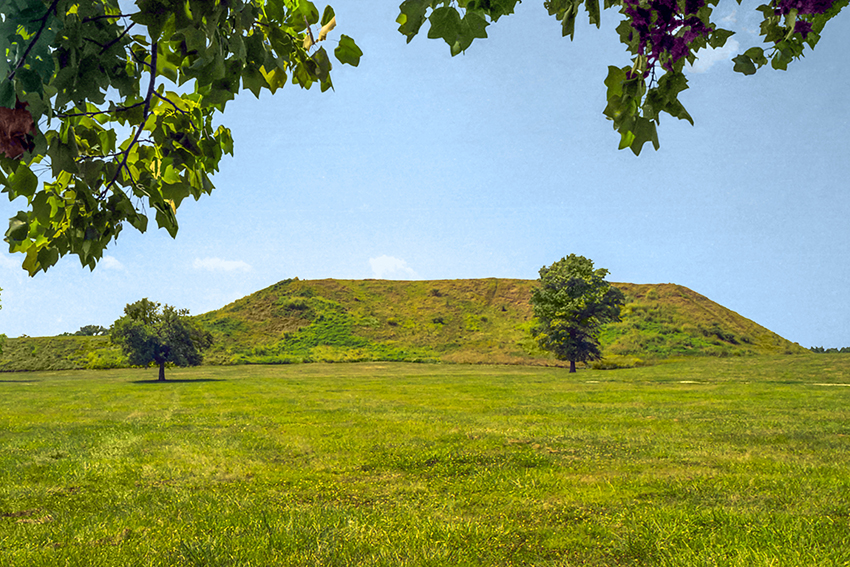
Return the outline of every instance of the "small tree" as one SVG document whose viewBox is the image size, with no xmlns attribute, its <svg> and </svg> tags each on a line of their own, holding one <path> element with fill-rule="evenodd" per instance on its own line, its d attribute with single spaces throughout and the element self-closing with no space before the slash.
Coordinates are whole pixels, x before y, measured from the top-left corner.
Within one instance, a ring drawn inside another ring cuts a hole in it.
<svg viewBox="0 0 850 567">
<path fill-rule="evenodd" d="M 74 335 L 79 336 L 98 336 L 108 334 L 110 330 L 98 325 L 85 325 L 78 330 Z"/>
<path fill-rule="evenodd" d="M 604 323 L 619 321 L 620 309 L 624 302 L 624 294 L 604 280 L 608 273 L 605 269 L 594 270 L 592 260 L 572 254 L 540 270 L 539 285 L 532 290 L 531 301 L 538 324 L 532 331 L 542 348 L 552 352 L 560 360 L 570 360 L 570 372 L 576 372 L 576 361 L 584 362 L 601 359 L 598 337 L 600 328 Z"/>
<path fill-rule="evenodd" d="M 180 367 L 200 365 L 202 361 L 201 351 L 212 344 L 212 335 L 202 329 L 188 317 L 189 312 L 185 309 L 177 309 L 168 305 L 161 307 L 160 303 L 152 302 L 146 298 L 125 307 L 123 316 L 112 325 L 110 335 L 112 342 L 120 346 L 132 365 L 147 366 L 154 362 L 159 368 L 158 381 L 165 381 L 165 364 L 170 363 Z"/>
</svg>

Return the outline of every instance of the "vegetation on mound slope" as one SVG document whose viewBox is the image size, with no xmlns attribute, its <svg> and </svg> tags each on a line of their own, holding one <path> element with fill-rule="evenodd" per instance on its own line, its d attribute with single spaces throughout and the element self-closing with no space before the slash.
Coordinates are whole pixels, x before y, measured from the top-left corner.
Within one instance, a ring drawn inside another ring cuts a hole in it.
<svg viewBox="0 0 850 567">
<path fill-rule="evenodd" d="M 529 299 L 534 280 L 490 279 L 470 280 L 406 281 L 368 280 L 286 280 L 198 318 L 217 339 L 208 359 L 220 363 L 281 363 L 307 361 L 393 360 L 523 364 L 561 364 L 536 346 L 528 331 L 533 323 Z M 601 366 L 633 365 L 649 359 L 699 355 L 725 356 L 775 353 L 805 353 L 805 349 L 682 286 L 670 284 L 616 284 L 627 297 L 622 322 L 605 326 L 601 339 L 606 357 Z"/>
<path fill-rule="evenodd" d="M 111 344 L 107 336 L 60 336 L 58 337 L 24 337 L 7 339 L 0 360 L 0 371 L 47 371 L 58 370 L 115 368 L 127 366 L 127 361 L 119 349 Z"/>
<path fill-rule="evenodd" d="M 626 296 L 626 304 L 621 313 L 622 322 L 605 325 L 601 339 L 607 357 L 628 355 L 655 358 L 667 358 L 677 356 L 706 355 L 722 356 L 760 354 L 803 354 L 806 350 L 757 324 L 685 287 L 673 284 L 638 284 L 616 283 Z"/>
<path fill-rule="evenodd" d="M 204 359 L 211 364 L 267 363 L 291 363 L 313 361 L 345 362 L 373 360 L 423 362 L 560 365 L 551 355 L 539 349 L 530 334 L 533 314 L 529 300 L 534 280 L 494 279 L 411 281 L 364 280 L 285 280 L 214 311 L 196 317 L 214 335 L 215 343 Z M 627 296 L 621 322 L 604 326 L 601 338 L 605 360 L 593 364 L 597 367 L 636 366 L 652 360 L 683 356 L 730 356 L 810 352 L 745 318 L 684 287 L 672 284 L 616 284 Z M 128 364 L 118 348 L 109 344 L 108 337 L 66 337 L 9 339 L 0 360 L 0 371 L 120 367 Z"/>
</svg>

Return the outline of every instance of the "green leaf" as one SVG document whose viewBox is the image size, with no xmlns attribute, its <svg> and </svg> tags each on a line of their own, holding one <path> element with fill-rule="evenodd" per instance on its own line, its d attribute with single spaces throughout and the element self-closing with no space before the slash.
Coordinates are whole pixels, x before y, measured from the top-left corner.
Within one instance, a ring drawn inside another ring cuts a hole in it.
<svg viewBox="0 0 850 567">
<path fill-rule="evenodd" d="M 9 228 L 5 234 L 6 238 L 12 243 L 20 243 L 24 241 L 28 238 L 29 228 L 29 220 L 25 212 L 19 212 L 16 216 L 11 218 L 9 222 Z"/>
<path fill-rule="evenodd" d="M 324 26 L 330 22 L 335 16 L 333 8 L 330 6 L 326 6 L 323 12 L 322 17 L 320 23 L 321 26 Z"/>
<path fill-rule="evenodd" d="M 636 156 L 640 155 L 640 151 L 646 142 L 651 142 L 657 151 L 660 146 L 657 134 L 656 123 L 643 117 L 637 117 L 633 128 L 634 138 L 629 147 Z"/>
<path fill-rule="evenodd" d="M 37 256 L 39 267 L 43 272 L 49 267 L 55 265 L 59 258 L 59 252 L 55 247 L 50 246 L 39 249 Z"/>
<path fill-rule="evenodd" d="M 467 10 L 479 10 L 487 14 L 490 18 L 494 22 L 503 16 L 512 14 L 516 5 L 520 0 L 468 0 L 466 4 Z"/>
<path fill-rule="evenodd" d="M 635 138 L 635 134 L 630 128 L 623 124 L 618 130 L 621 136 L 620 145 L 619 143 L 618 149 L 622 150 L 631 147 Z"/>
<path fill-rule="evenodd" d="M 357 67 L 363 54 L 352 38 L 342 33 L 338 46 L 335 48 L 334 53 L 335 57 L 342 63 Z"/>
<path fill-rule="evenodd" d="M 490 15 L 495 22 L 500 16 L 513 14 L 516 6 L 521 0 L 491 0 L 491 10 Z"/>
<path fill-rule="evenodd" d="M 319 15 L 318 10 L 313 3 L 308 0 L 297 0 L 296 5 L 296 9 L 301 19 L 306 18 L 309 25 L 314 25 L 319 22 Z"/>
<path fill-rule="evenodd" d="M 419 30 L 426 19 L 425 15 L 429 4 L 429 0 L 404 0 L 400 6 L 400 14 L 396 20 L 400 25 L 398 29 L 400 33 L 406 36 L 408 43 L 418 34 Z"/>
<path fill-rule="evenodd" d="M 778 52 L 773 55 L 771 62 L 771 67 L 777 70 L 787 70 L 787 66 L 791 61 L 791 57 L 786 54 L 782 52 Z"/>
<path fill-rule="evenodd" d="M 4 79 L 0 85 L 0 107 L 11 108 L 15 108 L 16 104 L 15 84 L 13 80 Z"/>
<path fill-rule="evenodd" d="M 167 21 L 171 17 L 173 17 L 176 10 L 182 10 L 182 6 L 176 2 L 165 0 L 138 0 L 137 4 L 139 11 L 130 16 L 131 20 L 139 24 L 146 26 L 149 34 L 152 40 L 158 40 Z"/>
<path fill-rule="evenodd" d="M 711 48 L 719 48 L 724 46 L 728 38 L 735 34 L 735 32 L 723 29 L 716 29 L 711 35 L 708 43 Z"/>
<path fill-rule="evenodd" d="M 457 55 L 455 51 L 461 52 L 466 50 L 476 38 L 487 38 L 486 28 L 489 24 L 484 17 L 480 13 L 476 12 L 467 11 L 461 22 L 460 30 L 457 41 L 452 47 L 452 54 Z"/>
<path fill-rule="evenodd" d="M 178 230 L 178 224 L 174 212 L 169 205 L 165 204 L 155 203 L 156 214 L 155 216 L 158 226 L 165 229 L 173 239 L 176 237 Z"/>
<path fill-rule="evenodd" d="M 242 85 L 253 93 L 255 97 L 259 99 L 261 90 L 265 88 L 270 88 L 270 86 L 260 71 L 250 66 L 246 66 L 243 70 L 242 77 Z"/>
<path fill-rule="evenodd" d="M 323 92 L 326 90 L 324 82 L 329 81 L 329 74 L 332 66 L 329 58 L 324 48 L 320 48 L 311 56 L 311 60 L 315 63 L 315 75 L 322 83 L 322 88 Z"/>
<path fill-rule="evenodd" d="M 450 6 L 443 6 L 433 11 L 429 18 L 431 26 L 428 33 L 428 38 L 434 39 L 439 38 L 444 39 L 449 46 L 454 45 L 461 30 L 461 18 L 457 10 Z"/>
<path fill-rule="evenodd" d="M 247 65 L 258 71 L 258 67 L 264 63 L 266 57 L 267 51 L 263 41 L 263 37 L 261 33 L 255 32 L 245 38 L 246 58 Z"/>
<path fill-rule="evenodd" d="M 24 92 L 38 93 L 42 93 L 44 87 L 41 76 L 34 70 L 26 67 L 22 67 L 17 71 L 15 76 L 23 88 Z"/>
<path fill-rule="evenodd" d="M 751 58 L 745 54 L 741 54 L 732 59 L 735 64 L 733 68 L 735 72 L 743 73 L 745 75 L 751 75 L 756 73 L 757 69 Z"/>
<path fill-rule="evenodd" d="M 10 201 L 16 197 L 23 196 L 29 200 L 33 195 L 38 187 L 38 178 L 24 163 L 20 163 L 15 171 L 8 176 L 7 183 L 3 191 L 9 193 Z"/>
<path fill-rule="evenodd" d="M 659 79 L 656 87 L 650 90 L 646 97 L 644 105 L 644 116 L 651 119 L 657 120 L 661 111 L 666 112 L 675 118 L 687 120 L 693 125 L 693 120 L 678 99 L 678 94 L 688 88 L 687 79 L 682 72 L 667 72 Z"/>
<path fill-rule="evenodd" d="M 571 5 L 559 15 L 562 22 L 562 37 L 570 37 L 571 40 L 574 39 L 575 33 L 575 23 L 578 11 L 577 7 L 575 5 Z"/>
<path fill-rule="evenodd" d="M 51 215 L 51 206 L 49 202 L 49 195 L 45 192 L 39 192 L 31 202 L 31 208 L 34 218 L 38 221 L 40 225 L 46 225 L 49 223 Z"/>
<path fill-rule="evenodd" d="M 595 24 L 598 29 L 601 25 L 601 18 L 600 11 L 599 0 L 585 0 L 585 7 L 588 13 L 590 23 Z"/>
<path fill-rule="evenodd" d="M 764 53 L 764 49 L 759 47 L 752 47 L 744 52 L 745 55 L 751 59 L 754 63 L 760 67 L 767 64 L 768 60 Z"/>
<path fill-rule="evenodd" d="M 78 155 L 78 150 L 76 142 L 75 136 L 72 131 L 68 138 L 68 142 L 63 142 L 60 136 L 55 136 L 50 143 L 47 154 L 51 159 L 51 165 L 53 176 L 57 177 L 64 171 L 70 172 L 75 174 L 79 172 L 75 159 Z"/>
<path fill-rule="evenodd" d="M 608 74 L 603 83 L 608 87 L 607 94 L 607 98 L 610 99 L 614 96 L 622 95 L 623 91 L 622 85 L 626 80 L 626 71 L 630 68 L 626 67 L 621 68 L 613 66 L 608 66 Z"/>
</svg>

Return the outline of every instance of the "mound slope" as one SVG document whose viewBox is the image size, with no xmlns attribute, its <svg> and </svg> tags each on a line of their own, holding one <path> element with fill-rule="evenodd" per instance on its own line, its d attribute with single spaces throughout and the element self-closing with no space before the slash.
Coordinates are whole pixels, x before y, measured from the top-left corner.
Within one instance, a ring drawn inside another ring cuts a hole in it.
<svg viewBox="0 0 850 567">
<path fill-rule="evenodd" d="M 412 281 L 365 280 L 301 280 L 295 279 L 280 282 L 217 310 L 198 316 L 200 322 L 215 335 L 216 345 L 206 358 L 212 363 L 280 363 L 310 361 L 394 360 L 524 364 L 559 364 L 549 354 L 539 350 L 530 335 L 533 315 L 529 299 L 535 280 L 495 279 Z M 809 352 L 761 326 L 687 288 L 673 284 L 639 284 L 615 283 L 627 296 L 622 322 L 605 326 L 601 339 L 608 364 L 634 364 L 643 360 L 681 356 L 708 355 L 726 356 Z"/>
</svg>

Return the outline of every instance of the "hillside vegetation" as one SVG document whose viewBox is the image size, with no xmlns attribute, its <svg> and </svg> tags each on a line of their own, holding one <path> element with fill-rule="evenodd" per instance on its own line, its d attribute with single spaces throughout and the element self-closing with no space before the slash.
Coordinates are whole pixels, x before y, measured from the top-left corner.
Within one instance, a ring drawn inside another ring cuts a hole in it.
<svg viewBox="0 0 850 567">
<path fill-rule="evenodd" d="M 11 338 L 6 340 L 0 358 L 0 371 L 52 371 L 57 370 L 118 368 L 128 364 L 118 348 L 110 344 L 108 336 L 60 336 L 58 337 L 31 337 Z"/>
<path fill-rule="evenodd" d="M 531 336 L 532 311 L 529 299 L 534 280 L 494 279 L 410 281 L 365 280 L 285 280 L 197 318 L 214 336 L 216 342 L 204 359 L 211 364 L 334 362 L 377 360 L 419 362 L 561 365 L 551 355 L 540 350 Z M 686 287 L 672 284 L 615 284 L 627 296 L 620 323 L 605 325 L 601 338 L 605 360 L 593 364 L 597 367 L 637 366 L 654 360 L 685 356 L 734 356 L 810 352 Z M 0 359 L 0 371 L 121 367 L 128 363 L 106 337 L 60 337 L 8 339 Z"/>
<path fill-rule="evenodd" d="M 529 299 L 534 280 L 492 279 L 469 280 L 403 281 L 371 280 L 285 280 L 198 318 L 214 335 L 217 342 L 207 359 L 219 363 L 280 363 L 310 361 L 390 360 L 514 364 L 561 364 L 537 347 L 531 336 L 532 311 Z M 615 284 L 626 296 L 622 322 L 605 326 L 601 337 L 606 358 L 600 365 L 635 365 L 652 359 L 699 355 L 725 356 L 808 352 L 772 332 L 686 288 L 671 284 Z"/>
</svg>

